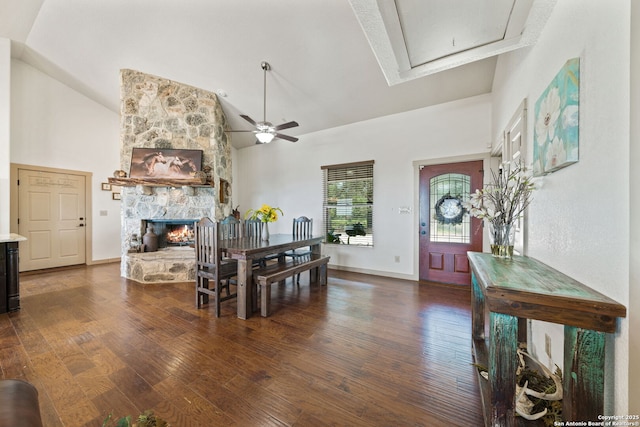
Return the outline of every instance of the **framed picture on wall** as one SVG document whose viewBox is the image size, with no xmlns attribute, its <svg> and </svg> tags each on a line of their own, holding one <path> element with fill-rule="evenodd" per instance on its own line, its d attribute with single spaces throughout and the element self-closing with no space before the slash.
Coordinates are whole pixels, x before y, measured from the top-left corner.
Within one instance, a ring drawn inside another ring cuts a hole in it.
<svg viewBox="0 0 640 427">
<path fill-rule="evenodd" d="M 133 148 L 131 160 L 130 178 L 160 178 L 189 179 L 194 177 L 196 173 L 202 169 L 202 150 L 174 149 L 138 148 Z"/>
<path fill-rule="evenodd" d="M 109 183 L 101 183 L 101 189 L 104 191 L 111 191 L 111 184 Z"/>
<path fill-rule="evenodd" d="M 535 123 L 534 130 L 533 163 L 532 167 L 534 176 L 541 176 L 556 171 L 579 161 L 579 117 L 580 57 L 568 60 L 539 98 L 535 105 Z"/>
</svg>

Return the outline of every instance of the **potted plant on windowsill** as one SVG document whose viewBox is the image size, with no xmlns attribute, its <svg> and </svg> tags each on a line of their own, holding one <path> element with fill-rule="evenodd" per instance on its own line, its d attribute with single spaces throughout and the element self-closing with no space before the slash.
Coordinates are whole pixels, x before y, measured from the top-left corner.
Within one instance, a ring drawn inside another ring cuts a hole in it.
<svg viewBox="0 0 640 427">
<path fill-rule="evenodd" d="M 366 236 L 366 231 L 363 225 L 364 224 L 358 223 L 353 224 L 345 226 L 344 232 L 348 235 L 347 242 L 347 244 L 350 244 L 350 238 L 358 235 L 362 236 Z"/>
</svg>

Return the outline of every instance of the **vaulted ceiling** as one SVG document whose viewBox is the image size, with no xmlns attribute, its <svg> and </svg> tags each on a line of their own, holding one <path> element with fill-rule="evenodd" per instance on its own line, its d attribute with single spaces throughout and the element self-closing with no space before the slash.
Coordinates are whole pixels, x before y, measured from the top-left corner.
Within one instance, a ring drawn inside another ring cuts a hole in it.
<svg viewBox="0 0 640 427">
<path fill-rule="evenodd" d="M 242 113 L 262 121 L 263 109 L 263 72 L 259 64 L 265 60 L 272 66 L 267 75 L 266 119 L 276 124 L 294 119 L 301 125 L 284 132 L 301 138 L 297 144 L 304 143 L 303 134 L 491 92 L 497 54 L 534 43 L 556 0 L 336 0 L 118 0 L 98 1 L 76 0 L 0 0 L 0 37 L 12 39 L 12 56 L 32 65 L 116 112 L 119 108 L 119 69 L 129 68 L 217 92 L 232 129 L 251 129 L 250 125 L 238 116 Z M 239 148 L 253 145 L 255 139 L 251 133 L 232 133 L 232 144 Z M 286 141 L 276 140 L 280 144 L 291 144 Z"/>
</svg>

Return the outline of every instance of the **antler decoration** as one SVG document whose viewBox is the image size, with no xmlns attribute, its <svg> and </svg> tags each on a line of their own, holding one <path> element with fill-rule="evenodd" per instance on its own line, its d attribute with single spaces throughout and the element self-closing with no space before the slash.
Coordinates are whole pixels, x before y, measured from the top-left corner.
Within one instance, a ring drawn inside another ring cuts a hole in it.
<svg viewBox="0 0 640 427">
<path fill-rule="evenodd" d="M 516 384 L 516 413 L 524 418 L 528 420 L 535 420 L 540 418 L 547 414 L 547 409 L 537 413 L 531 414 L 534 404 L 527 396 L 535 397 L 542 400 L 553 401 L 561 400 L 563 395 L 563 391 L 561 379 L 555 374 L 550 371 L 546 366 L 535 359 L 526 352 L 518 349 L 517 353 L 519 360 L 519 366 L 516 373 L 519 374 L 525 369 L 525 356 L 531 360 L 541 369 L 543 374 L 548 378 L 552 379 L 555 385 L 555 392 L 550 394 L 536 391 L 528 388 L 528 381 L 521 387 Z"/>
</svg>

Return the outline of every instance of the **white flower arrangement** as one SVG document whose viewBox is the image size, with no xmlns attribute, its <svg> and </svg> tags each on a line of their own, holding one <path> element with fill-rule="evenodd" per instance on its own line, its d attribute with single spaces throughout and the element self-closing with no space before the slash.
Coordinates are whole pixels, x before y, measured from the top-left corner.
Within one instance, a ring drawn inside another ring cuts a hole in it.
<svg viewBox="0 0 640 427">
<path fill-rule="evenodd" d="M 531 201 L 532 192 L 535 188 L 531 174 L 525 167 L 518 163 L 513 167 L 507 170 L 502 169 L 497 173 L 492 170 L 492 182 L 471 194 L 469 200 L 463 204 L 472 216 L 485 220 L 492 226 L 492 253 L 496 254 L 499 246 L 512 247 L 506 250 L 513 251 L 513 241 L 510 240 L 515 222 L 519 219 Z"/>
<path fill-rule="evenodd" d="M 507 171 L 501 170 L 497 173 L 492 170 L 492 182 L 486 185 L 483 189 L 479 189 L 470 195 L 469 201 L 465 203 L 465 207 L 472 216 L 487 220 L 495 225 L 508 224 L 513 224 L 522 214 L 531 201 L 531 195 L 535 187 L 529 171 L 518 163 L 514 168 Z"/>
</svg>

